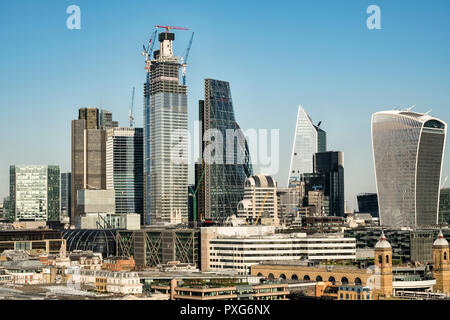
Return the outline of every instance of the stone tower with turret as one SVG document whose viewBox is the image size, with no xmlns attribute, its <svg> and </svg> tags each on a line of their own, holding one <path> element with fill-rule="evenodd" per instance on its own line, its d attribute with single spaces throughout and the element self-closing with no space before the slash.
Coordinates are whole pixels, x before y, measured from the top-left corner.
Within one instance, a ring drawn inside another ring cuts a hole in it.
<svg viewBox="0 0 450 320">
<path fill-rule="evenodd" d="M 393 286 L 392 261 L 392 248 L 390 244 L 386 239 L 384 232 L 382 234 L 379 240 L 376 244 L 374 250 L 374 261 L 377 268 L 376 273 L 379 278 L 378 284 L 376 288 L 374 288 L 374 296 L 387 298 L 392 296 Z"/>
<path fill-rule="evenodd" d="M 441 230 L 437 238 L 433 244 L 433 276 L 436 280 L 436 283 L 433 289 L 436 292 L 446 293 L 450 293 L 450 273 L 449 250 L 449 244 L 443 235 Z"/>
</svg>

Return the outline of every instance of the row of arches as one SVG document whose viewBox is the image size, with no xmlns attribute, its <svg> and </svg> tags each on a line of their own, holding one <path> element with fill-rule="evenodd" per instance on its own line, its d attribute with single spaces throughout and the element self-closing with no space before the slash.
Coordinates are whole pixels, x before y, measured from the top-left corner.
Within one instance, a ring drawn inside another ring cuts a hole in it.
<svg viewBox="0 0 450 320">
<path fill-rule="evenodd" d="M 336 283 L 336 279 L 334 276 L 330 276 L 327 280 L 324 280 L 322 276 L 318 275 L 314 280 L 317 281 L 326 281 L 331 282 L 334 286 Z M 344 276 L 340 280 L 340 284 L 345 285 L 349 284 L 349 282 L 348 278 Z M 356 285 L 362 285 L 362 280 L 358 277 L 356 277 L 354 281 L 355 286 Z M 304 275 L 303 280 L 307 281 L 312 280 L 309 275 Z M 280 274 L 279 278 L 284 280 L 288 280 L 285 274 Z M 293 274 L 290 280 L 299 280 L 298 276 L 295 274 Z M 271 273 L 269 273 L 268 278 L 270 280 L 274 280 L 275 276 Z M 259 272 L 257 276 L 264 276 L 260 273 Z"/>
</svg>

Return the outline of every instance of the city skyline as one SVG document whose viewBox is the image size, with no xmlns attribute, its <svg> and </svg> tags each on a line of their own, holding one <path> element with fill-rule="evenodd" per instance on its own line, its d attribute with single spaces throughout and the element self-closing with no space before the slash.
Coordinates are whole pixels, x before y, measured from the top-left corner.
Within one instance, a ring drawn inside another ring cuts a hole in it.
<svg viewBox="0 0 450 320">
<path fill-rule="evenodd" d="M 367 3 L 353 1 L 344 9 L 330 1 L 322 1 L 326 9 L 298 3 L 292 13 L 281 13 L 280 9 L 274 8 L 273 16 L 268 13 L 269 6 L 262 4 L 257 7 L 251 20 L 245 21 L 253 7 L 246 3 L 236 17 L 244 36 L 238 37 L 235 32 L 212 25 L 208 31 L 203 27 L 215 19 L 221 21 L 218 14 L 212 13 L 203 23 L 194 18 L 206 13 L 203 8 L 188 20 L 181 18 L 174 24 L 184 25 L 197 33 L 188 67 L 189 105 L 188 121 L 191 131 L 194 119 L 198 119 L 197 101 L 202 98 L 203 78 L 215 78 L 231 82 L 236 116 L 242 128 L 280 128 L 280 172 L 274 176 L 280 185 L 287 180 L 297 107 L 301 103 L 315 121 L 321 121 L 328 134 L 328 149 L 343 151 L 346 156 L 346 200 L 356 210 L 356 193 L 376 191 L 370 137 L 370 117 L 372 113 L 417 104 L 415 111 L 423 112 L 433 109 L 432 115 L 448 122 L 450 118 L 447 92 L 450 83 L 448 61 L 450 49 L 442 30 L 450 25 L 435 9 L 449 4 L 441 1 L 432 4 L 421 2 L 405 5 L 379 1 L 383 19 L 383 30 L 368 30 L 365 25 Z M 14 138 L 1 140 L 0 147 L 6 151 L 0 159 L 0 199 L 8 195 L 8 169 L 10 164 L 25 165 L 54 163 L 60 165 L 62 172 L 70 171 L 70 120 L 75 119 L 78 108 L 94 106 L 110 110 L 123 127 L 127 124 L 131 87 L 140 88 L 144 78 L 143 62 L 139 50 L 140 44 L 150 37 L 154 24 L 169 20 L 174 22 L 184 9 L 182 5 L 174 9 L 173 16 L 169 18 L 160 13 L 150 16 L 142 12 L 143 1 L 131 5 L 121 13 L 114 4 L 106 14 L 100 2 L 94 4 L 79 0 L 84 19 L 80 32 L 66 30 L 64 13 L 68 3 L 54 4 L 43 1 L 40 5 L 25 1 L 20 4 L 8 3 L 0 14 L 2 23 L 24 35 L 23 39 L 16 39 L 2 29 L 0 37 L 5 47 L 0 65 L 4 71 L 0 76 L 2 106 L 0 113 L 0 132 L 5 138 L 15 131 Z M 289 41 L 288 53 L 277 51 L 283 61 L 266 65 L 273 52 L 266 52 L 268 38 L 275 44 L 279 39 Z M 256 22 L 262 23 L 269 16 L 276 23 L 288 18 L 287 32 L 271 28 L 249 28 Z M 26 72 L 40 78 L 40 82 L 29 85 L 28 95 L 20 94 Z M 183 52 L 191 32 L 177 32 L 177 52 Z M 19 12 L 34 22 L 21 27 L 18 22 L 10 19 Z M 139 21 L 129 26 L 119 21 L 122 14 L 131 14 Z M 135 103 L 136 127 L 142 127 L 142 109 L 140 103 Z M 443 177 L 449 175 L 448 157 L 444 157 Z M 221 13 L 230 11 L 235 4 L 221 4 Z M 43 16 L 48 14 L 52 19 L 31 19 L 31 15 Z M 319 28 L 323 36 L 318 42 L 314 28 Z M 190 182 L 194 181 L 193 166 L 189 166 Z M 233 51 L 235 46 L 245 53 L 245 58 Z M 107 28 L 112 22 L 116 32 L 108 33 Z M 427 27 L 409 21 L 428 21 Z M 26 4 L 34 9 L 29 12 L 21 10 Z M 294 68 L 289 62 L 293 54 L 296 60 Z M 113 75 L 121 74 L 120 79 L 111 80 Z M 39 37 L 40 32 L 55 30 Z M 104 37 L 98 45 L 92 41 Z M 314 22 L 318 15 L 324 19 Z"/>
</svg>

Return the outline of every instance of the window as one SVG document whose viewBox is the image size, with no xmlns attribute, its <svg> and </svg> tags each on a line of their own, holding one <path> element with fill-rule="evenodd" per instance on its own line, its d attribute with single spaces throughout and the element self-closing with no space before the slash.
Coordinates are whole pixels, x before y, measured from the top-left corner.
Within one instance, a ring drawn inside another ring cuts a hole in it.
<svg viewBox="0 0 450 320">
<path fill-rule="evenodd" d="M 444 260 L 447 260 L 447 254 L 448 253 L 444 252 Z"/>
<path fill-rule="evenodd" d="M 380 263 L 381 265 L 382 261 L 382 257 L 380 254 L 378 257 L 378 263 Z"/>
<path fill-rule="evenodd" d="M 389 263 L 389 255 L 386 255 L 386 263 Z"/>
</svg>

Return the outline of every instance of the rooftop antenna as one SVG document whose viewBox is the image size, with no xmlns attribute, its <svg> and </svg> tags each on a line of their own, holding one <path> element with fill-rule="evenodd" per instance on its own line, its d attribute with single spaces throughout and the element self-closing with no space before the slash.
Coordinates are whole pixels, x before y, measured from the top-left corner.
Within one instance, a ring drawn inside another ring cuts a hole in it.
<svg viewBox="0 0 450 320">
<path fill-rule="evenodd" d="M 135 88 L 136 87 L 133 87 L 132 94 L 132 99 L 131 106 L 129 111 L 129 115 L 130 127 L 131 129 L 134 125 L 133 108 L 134 104 Z"/>
</svg>

